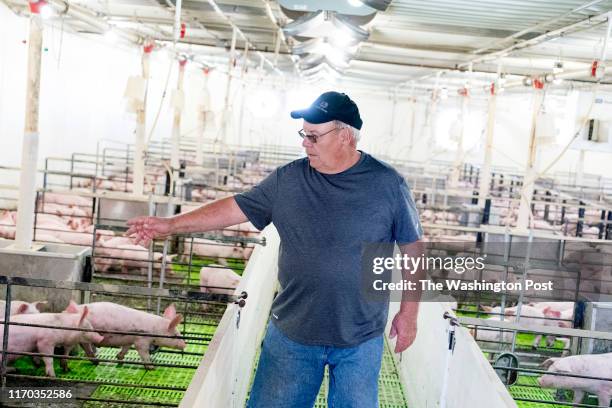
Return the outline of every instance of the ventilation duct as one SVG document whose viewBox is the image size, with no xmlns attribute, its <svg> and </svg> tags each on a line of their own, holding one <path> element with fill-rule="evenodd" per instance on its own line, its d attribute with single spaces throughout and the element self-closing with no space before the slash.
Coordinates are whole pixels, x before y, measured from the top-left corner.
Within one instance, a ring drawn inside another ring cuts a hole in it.
<svg viewBox="0 0 612 408">
<path fill-rule="evenodd" d="M 302 0 L 281 1 L 281 10 L 293 21 L 287 24 L 282 28 L 285 35 L 293 39 L 292 54 L 299 59 L 299 68 L 305 70 L 305 77 L 322 72 L 314 68 L 324 65 L 335 73 L 349 68 L 349 62 L 356 53 L 360 43 L 369 38 L 369 32 L 361 26 L 369 23 L 375 17 L 377 10 L 385 10 L 391 1 L 373 1 L 369 4 L 365 2 Z"/>
</svg>

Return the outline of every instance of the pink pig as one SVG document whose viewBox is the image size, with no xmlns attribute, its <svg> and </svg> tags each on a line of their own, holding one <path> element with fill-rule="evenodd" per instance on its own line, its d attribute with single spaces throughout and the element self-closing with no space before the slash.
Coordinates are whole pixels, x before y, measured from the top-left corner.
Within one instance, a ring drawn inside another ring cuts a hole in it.
<svg viewBox="0 0 612 408">
<path fill-rule="evenodd" d="M 80 343 L 96 343 L 102 341 L 103 337 L 97 333 L 90 331 L 77 331 L 61 329 L 10 325 L 9 329 L 8 352 L 38 352 L 44 354 L 53 354 L 56 346 L 63 345 L 66 357 L 73 347 Z M 91 323 L 87 319 L 89 309 L 85 308 L 78 314 L 52 313 L 26 314 L 15 315 L 11 318 L 11 322 L 62 327 L 68 327 L 93 330 Z M 42 357 L 45 364 L 47 376 L 55 377 L 53 365 L 53 357 Z M 14 360 L 21 356 L 12 354 L 7 356 L 9 362 Z M 64 359 L 61 366 L 67 371 L 67 366 Z M 4 330 L 4 325 L 0 332 L 3 336 Z M 0 363 L 2 358 L 0 354 Z"/>
<path fill-rule="evenodd" d="M 98 346 L 120 346 L 121 350 L 117 356 L 118 361 L 123 359 L 133 344 L 145 364 L 145 369 L 152 369 L 149 351 L 149 345 L 153 344 L 158 346 L 174 348 L 182 350 L 186 347 L 185 341 L 177 338 L 147 337 L 146 334 L 169 336 L 182 336 L 177 327 L 182 320 L 182 316 L 176 313 L 174 305 L 170 305 L 165 309 L 163 317 L 110 302 L 97 302 L 84 305 L 78 305 L 72 300 L 65 312 L 72 313 L 77 313 L 84 308 L 88 308 L 90 312 L 89 319 L 95 330 L 102 332 L 103 338 L 94 343 Z M 91 345 L 85 344 L 83 348 L 89 357 L 96 358 Z M 103 333 L 106 331 L 142 332 L 142 335 Z"/>
<path fill-rule="evenodd" d="M 562 358 L 551 358 L 542 363 L 542 367 L 547 369 L 552 373 L 556 372 L 609 379 L 607 380 L 599 380 L 546 374 L 538 379 L 538 383 L 545 388 L 552 388 L 569 389 L 574 390 L 574 404 L 580 403 L 584 396 L 585 392 L 590 392 L 595 394 L 599 397 L 598 406 L 602 406 L 609 407 L 612 394 L 612 381 L 608 381 L 612 376 L 612 353 L 596 354 L 578 355 Z"/>
</svg>

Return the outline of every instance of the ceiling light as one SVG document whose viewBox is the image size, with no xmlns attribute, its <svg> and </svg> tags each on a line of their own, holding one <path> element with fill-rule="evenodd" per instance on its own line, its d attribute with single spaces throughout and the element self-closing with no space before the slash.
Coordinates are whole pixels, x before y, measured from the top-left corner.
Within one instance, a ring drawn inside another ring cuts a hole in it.
<svg viewBox="0 0 612 408">
<path fill-rule="evenodd" d="M 353 6 L 354 7 L 359 7 L 363 5 L 363 3 L 361 1 L 357 0 L 348 0 L 349 5 Z"/>
</svg>

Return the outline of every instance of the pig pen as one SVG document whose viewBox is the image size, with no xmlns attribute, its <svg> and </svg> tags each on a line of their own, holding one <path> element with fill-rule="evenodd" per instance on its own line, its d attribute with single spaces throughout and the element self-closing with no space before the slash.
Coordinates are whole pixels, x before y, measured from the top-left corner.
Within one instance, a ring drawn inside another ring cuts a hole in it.
<svg viewBox="0 0 612 408">
<path fill-rule="evenodd" d="M 565 388 L 542 388 L 538 381 L 546 373 L 545 362 L 568 355 L 582 355 L 596 353 L 610 353 L 612 345 L 612 325 L 608 311 L 612 306 L 612 277 L 608 274 L 612 267 L 612 243 L 601 240 L 564 237 L 535 232 L 530 234 L 504 231 L 494 227 L 489 227 L 480 231 L 485 241 L 483 252 L 488 254 L 486 271 L 516 278 L 547 279 L 552 276 L 563 276 L 564 290 L 555 297 L 548 297 L 536 292 L 521 292 L 518 297 L 502 294 L 494 298 L 465 300 L 457 299 L 459 303 L 457 314 L 461 323 L 472 330 L 482 351 L 493 366 L 503 378 L 515 377 L 507 383 L 509 391 L 519 407 L 536 408 L 571 406 L 572 394 Z M 557 315 L 533 314 L 538 304 L 547 303 L 560 306 L 563 301 L 571 304 L 570 313 Z M 599 407 L 597 399 L 591 392 L 581 407 Z M 507 253 L 495 253 L 490 243 L 506 242 Z M 512 367 L 507 368 L 508 356 L 503 353 L 510 353 L 517 358 Z M 481 308 L 493 304 L 501 305 L 494 311 L 486 311 Z M 593 377 L 612 382 L 612 376 L 603 374 Z M 550 345 L 544 340 L 548 335 L 554 341 Z M 514 268 L 521 257 L 522 268 Z M 580 254 L 582 263 L 577 263 L 576 254 Z M 581 378 L 579 374 L 573 376 L 565 374 L 569 378 Z M 564 374 L 551 374 L 561 378 Z"/>
<path fill-rule="evenodd" d="M 6 372 L 6 358 L 2 362 L 2 384 L 11 387 L 56 387 L 74 389 L 76 406 L 93 407 L 124 406 L 177 406 L 208 346 L 226 304 L 243 301 L 243 297 L 218 294 L 201 294 L 198 287 L 178 289 L 152 289 L 139 287 L 102 284 L 62 282 L 30 279 L 18 279 L 1 276 L 0 283 L 6 285 L 6 298 L 10 301 L 13 289 L 19 287 L 38 288 L 42 287 L 48 290 L 80 292 L 82 297 L 97 301 L 111 301 L 122 304 L 124 299 L 141 299 L 141 304 L 148 300 L 165 308 L 172 303 L 183 317 L 180 327 L 181 339 L 186 342 L 186 348 L 179 350 L 164 347 L 150 349 L 152 369 L 146 369 L 136 350 L 130 350 L 121 362 L 117 354 L 118 349 L 114 347 L 99 347 L 96 354 L 97 365 L 80 350 L 68 360 L 69 371 L 63 371 L 58 363 L 60 351 L 56 349 L 55 354 L 26 352 L 14 354 L 27 356 L 14 361 L 15 373 Z M 45 376 L 45 367 L 38 367 L 31 361 L 31 356 L 56 356 L 54 363 L 56 377 Z M 113 335 L 127 334 L 142 336 L 143 331 L 150 333 L 145 338 L 161 340 L 174 337 L 150 331 L 144 328 L 122 331 L 111 331 Z M 7 339 L 14 328 L 22 325 L 15 316 L 8 316 L 3 332 Z M 207 314 L 202 313 L 201 308 L 205 302 L 211 305 Z M 57 327 L 57 325 L 34 325 L 42 330 Z M 4 338 L 2 350 L 7 350 L 7 355 L 15 350 L 4 347 Z M 70 330 L 81 332 L 86 329 L 72 328 Z"/>
<path fill-rule="evenodd" d="M 92 244 L 89 267 L 84 274 L 85 283 L 75 283 L 77 296 L 84 303 L 110 301 L 159 315 L 169 303 L 174 303 L 186 320 L 180 326 L 188 348 L 183 351 L 162 349 L 152 354 L 154 370 L 145 370 L 135 350 L 129 350 L 122 365 L 116 359 L 118 349 L 110 347 L 99 348 L 97 356 L 101 363 L 94 366 L 81 352 L 69 361 L 70 371 L 65 373 L 57 367 L 55 380 L 44 376 L 45 369 L 34 367 L 28 357 L 16 361 L 17 374 L 6 374 L 9 385 L 45 386 L 59 383 L 66 387 L 76 386 L 82 391 L 78 397 L 79 405 L 90 407 L 123 406 L 177 406 L 217 327 L 226 304 L 234 299 L 227 296 L 200 292 L 198 274 L 200 267 L 214 262 L 225 263 L 240 275 L 245 268 L 246 258 L 220 257 L 217 249 L 214 256 L 207 257 L 207 252 L 197 251 L 200 240 L 214 241 L 212 248 L 222 248 L 221 252 L 248 251 L 265 244 L 265 240 L 237 228 L 194 236 L 183 236 L 154 243 L 148 248 L 130 248 L 120 253 L 111 252 L 121 247 L 105 247 L 106 253 L 100 253 L 99 239 L 110 233 L 106 238 L 119 239 L 125 230 L 125 219 L 152 205 L 146 200 L 130 200 L 114 193 L 112 198 L 103 196 L 94 197 L 94 224 L 90 236 Z M 36 285 L 57 291 L 52 284 L 28 282 L 27 290 Z M 111 267 L 103 271 L 95 269 L 100 260 L 112 263 Z M 164 204 L 153 203 L 154 213 L 168 211 Z M 156 262 L 152 257 L 157 253 L 164 253 L 163 260 Z M 67 304 L 63 305 L 47 311 L 60 312 Z M 67 283 L 54 284 L 64 288 Z M 102 226 L 99 221 L 109 223 Z M 13 287 L 21 286 L 14 282 Z"/>
<path fill-rule="evenodd" d="M 422 303 L 419 318 L 419 331 L 414 345 L 400 355 L 393 355 L 390 350 L 394 347 L 394 340 L 385 339 L 385 351 L 379 386 L 382 407 L 428 407 L 441 406 L 441 400 L 449 407 L 458 408 L 466 407 L 475 408 L 516 407 L 515 403 L 466 329 L 459 327 L 456 331 L 456 346 L 453 355 L 448 359 L 448 340 L 449 322 L 444 318 L 445 306 L 439 303 Z M 244 407 L 247 400 L 259 350 L 277 285 L 276 280 L 279 237 L 272 225 L 263 231 L 267 246 L 257 248 L 251 257 L 237 291 L 246 291 L 249 295 L 247 306 L 242 310 L 239 321 L 229 309 L 223 316 L 205 355 L 196 372 L 179 407 Z M 324 384 L 317 400 L 317 407 L 324 407 L 326 391 Z M 392 302 L 389 316 L 391 320 L 400 305 Z M 445 382 L 444 375 L 447 370 L 449 374 Z"/>
</svg>

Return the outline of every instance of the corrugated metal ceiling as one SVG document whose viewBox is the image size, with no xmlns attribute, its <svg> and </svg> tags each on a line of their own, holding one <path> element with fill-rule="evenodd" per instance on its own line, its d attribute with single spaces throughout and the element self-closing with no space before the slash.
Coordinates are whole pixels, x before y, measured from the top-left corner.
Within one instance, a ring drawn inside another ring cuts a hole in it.
<svg viewBox="0 0 612 408">
<path fill-rule="evenodd" d="M 532 38 L 612 10 L 612 0 L 595 1 L 573 0 L 394 0 L 385 12 L 379 12 L 371 23 L 364 27 L 371 33 L 369 39 L 362 44 L 344 74 L 346 80 L 355 79 L 383 86 L 420 77 L 431 69 L 452 69 L 478 55 L 502 49 L 519 41 Z M 160 40 L 171 41 L 173 18 L 172 0 L 115 0 L 99 1 L 77 0 L 70 3 L 83 8 L 117 26 L 142 35 L 151 35 Z M 569 34 L 562 38 L 514 51 L 510 55 L 505 70 L 517 74 L 538 74 L 552 60 L 558 59 L 588 63 L 598 54 L 606 26 L 600 22 L 595 28 L 581 27 L 581 31 Z M 207 0 L 185 0 L 183 4 L 183 20 L 188 26 L 185 42 L 193 44 L 189 51 L 221 64 L 227 60 L 227 48 L 231 39 L 232 29 L 225 19 L 216 12 Z M 281 11 L 277 1 L 257 0 L 225 0 L 216 2 L 225 15 L 235 24 L 260 51 L 272 54 L 278 35 L 278 28 L 267 14 L 266 3 L 270 5 L 275 18 L 282 26 L 290 21 Z M 278 68 L 290 74 L 294 71 L 288 47 L 283 43 Z M 494 71 L 495 63 L 488 61 L 473 65 L 476 71 Z M 17 9 L 26 10 L 26 0 L 0 0 Z M 96 28 L 84 29 L 82 24 L 74 24 L 76 30 L 96 32 Z M 259 58 L 253 57 L 251 65 L 259 65 Z M 238 40 L 238 48 L 243 48 L 243 42 Z M 612 58 L 612 45 L 607 56 Z M 522 33 L 514 38 L 506 37 Z"/>
</svg>

